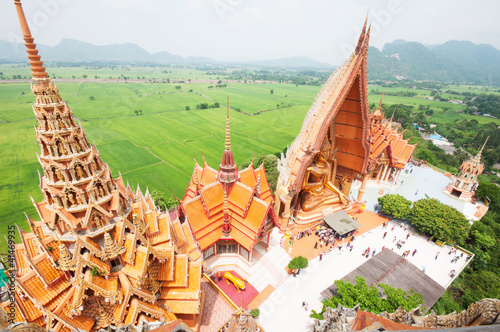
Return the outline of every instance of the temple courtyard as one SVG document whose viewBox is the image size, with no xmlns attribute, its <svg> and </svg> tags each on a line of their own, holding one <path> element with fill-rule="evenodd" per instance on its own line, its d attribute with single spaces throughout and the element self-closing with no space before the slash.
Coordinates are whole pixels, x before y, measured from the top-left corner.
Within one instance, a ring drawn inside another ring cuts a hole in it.
<svg viewBox="0 0 500 332">
<path fill-rule="evenodd" d="M 384 185 L 380 187 L 375 184 L 368 185 L 365 192 L 366 210 L 362 213 L 354 216 L 362 226 L 357 230 L 352 251 L 345 243 L 337 242 L 333 248 L 313 248 L 319 237 L 313 234 L 294 241 L 291 246 L 288 239 L 275 230 L 272 237 L 274 246 L 279 241 L 282 248 L 273 247 L 274 256 L 279 249 L 292 257 L 299 255 L 309 258 L 309 267 L 300 272 L 296 277 L 281 278 L 282 283 L 273 285 L 275 289 L 258 304 L 261 312 L 259 320 L 264 329 L 270 331 L 288 330 L 293 331 L 307 331 L 313 320 L 309 316 L 312 309 L 320 311 L 323 298 L 320 294 L 332 285 L 335 280 L 342 279 L 372 258 L 375 250 L 375 256 L 385 248 L 401 256 L 406 251 L 410 250 L 410 254 L 405 259 L 416 270 L 421 271 L 441 287 L 440 292 L 444 291 L 471 260 L 466 259 L 469 254 L 459 249 L 455 252 L 451 252 L 452 248 L 448 245 L 440 246 L 419 234 L 410 226 L 400 222 L 392 221 L 372 212 L 379 196 L 393 193 L 400 194 L 412 201 L 428 197 L 435 198 L 458 209 L 470 219 L 479 219 L 473 215 L 477 212 L 477 206 L 485 206 L 482 202 L 476 204 L 466 203 L 441 192 L 450 181 L 448 177 L 427 166 L 407 166 L 408 173 L 402 172 L 397 186 Z M 357 196 L 357 188 L 352 188 L 351 197 Z M 409 280 L 408 284 L 424 282 L 423 280 Z M 401 248 L 397 247 L 397 241 L 405 241 Z M 362 254 L 369 248 L 370 252 L 368 258 Z M 308 303 L 308 311 L 302 306 L 303 302 Z M 434 304 L 426 301 L 427 309 Z M 460 257 L 453 263 L 455 257 Z M 266 274 L 261 271 L 262 277 Z M 387 222 L 385 228 L 383 222 Z M 438 296 L 431 301 L 437 300 Z"/>
<path fill-rule="evenodd" d="M 450 276 L 450 271 L 455 270 L 457 276 L 467 265 L 467 252 L 456 263 L 451 262 L 454 257 L 461 254 L 460 250 L 453 254 L 449 254 L 451 248 L 447 245 L 439 246 L 425 237 L 414 233 L 409 227 L 405 229 L 403 224 L 389 221 L 386 227 L 380 225 L 365 233 L 360 235 L 352 242 L 353 250 L 351 251 L 344 245 L 340 251 L 336 248 L 323 255 L 321 261 L 319 256 L 309 261 L 309 266 L 294 277 L 290 275 L 259 307 L 260 311 L 259 322 L 266 331 L 308 331 L 313 319 L 309 318 L 311 308 L 320 312 L 322 299 L 321 293 L 332 285 L 335 280 L 341 279 L 370 259 L 374 249 L 379 254 L 384 246 L 401 256 L 404 251 L 411 250 L 411 253 L 406 259 L 445 289 L 450 285 L 454 278 Z M 305 252 L 312 251 L 311 239 L 316 236 L 313 235 L 294 241 L 294 250 L 300 250 L 302 242 L 307 245 L 302 248 Z M 396 246 L 397 240 L 406 241 L 400 250 Z M 361 254 L 369 247 L 370 249 L 369 259 Z M 304 301 L 308 304 L 308 311 L 304 309 L 302 305 Z M 366 211 L 361 215 L 375 215 L 371 212 Z M 415 256 L 411 254 L 417 248 Z M 387 231 L 386 239 L 382 236 Z M 272 234 L 278 236 L 277 231 Z M 414 280 L 416 284 L 420 280 Z"/>
</svg>

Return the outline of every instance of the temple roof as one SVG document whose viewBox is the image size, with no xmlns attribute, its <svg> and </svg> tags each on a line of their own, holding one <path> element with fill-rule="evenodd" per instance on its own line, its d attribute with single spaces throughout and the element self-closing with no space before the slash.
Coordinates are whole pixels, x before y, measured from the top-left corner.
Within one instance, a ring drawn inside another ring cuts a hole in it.
<svg viewBox="0 0 500 332">
<path fill-rule="evenodd" d="M 336 147 L 336 156 L 338 165 L 360 174 L 365 174 L 368 160 L 369 147 L 368 136 L 368 108 L 366 74 L 366 60 L 369 41 L 370 27 L 367 32 L 366 21 L 355 50 L 347 60 L 335 70 L 321 89 L 306 116 L 300 131 L 296 138 L 287 149 L 286 157 L 283 154 L 278 164 L 280 175 L 278 182 L 279 194 L 284 197 L 288 196 L 293 197 L 301 188 L 306 169 L 320 150 L 327 135 L 335 135 Z"/>
</svg>

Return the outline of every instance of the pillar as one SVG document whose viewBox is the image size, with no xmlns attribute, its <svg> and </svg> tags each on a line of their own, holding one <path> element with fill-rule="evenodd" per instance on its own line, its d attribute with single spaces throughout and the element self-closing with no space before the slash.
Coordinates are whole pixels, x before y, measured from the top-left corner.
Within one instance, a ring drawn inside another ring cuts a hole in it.
<svg viewBox="0 0 500 332">
<path fill-rule="evenodd" d="M 364 176 L 360 187 L 358 192 L 357 201 L 360 202 L 362 201 L 362 198 L 365 192 L 365 190 L 366 184 L 369 176 L 368 174 Z"/>
<path fill-rule="evenodd" d="M 387 173 L 388 167 L 389 169 L 388 165 L 384 165 L 384 171 L 382 176 L 380 180 L 383 181 L 385 181 L 385 178 Z"/>
</svg>

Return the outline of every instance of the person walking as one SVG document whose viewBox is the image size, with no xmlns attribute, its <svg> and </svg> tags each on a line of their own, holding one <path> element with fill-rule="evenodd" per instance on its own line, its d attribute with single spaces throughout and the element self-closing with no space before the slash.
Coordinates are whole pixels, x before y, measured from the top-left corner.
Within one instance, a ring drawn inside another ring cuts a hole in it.
<svg viewBox="0 0 500 332">
<path fill-rule="evenodd" d="M 383 235 L 383 239 L 385 239 L 385 238 L 387 234 L 387 233 L 386 231 Z"/>
<path fill-rule="evenodd" d="M 417 249 L 415 249 L 412 254 L 413 257 L 417 252 Z"/>
<path fill-rule="evenodd" d="M 318 242 L 316 242 L 314 248 L 315 249 L 317 249 L 318 245 Z"/>
<path fill-rule="evenodd" d="M 319 257 L 319 261 L 322 261 L 323 253 L 320 253 Z"/>
<path fill-rule="evenodd" d="M 437 260 L 440 253 L 441 252 L 437 252 L 435 258 L 435 260 Z"/>
</svg>

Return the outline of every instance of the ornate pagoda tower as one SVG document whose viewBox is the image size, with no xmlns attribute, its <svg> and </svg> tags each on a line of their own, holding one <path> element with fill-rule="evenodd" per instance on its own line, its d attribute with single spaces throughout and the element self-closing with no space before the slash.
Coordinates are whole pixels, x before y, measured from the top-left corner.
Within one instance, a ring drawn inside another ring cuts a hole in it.
<svg viewBox="0 0 500 332">
<path fill-rule="evenodd" d="M 288 148 L 285 157 L 283 154 L 278 164 L 279 175 L 275 198 L 275 212 L 279 220 L 280 228 L 284 230 L 295 224 L 312 226 L 327 215 L 342 210 L 351 209 L 351 204 L 347 198 L 353 179 L 362 179 L 366 172 L 370 147 L 368 139 L 369 131 L 369 119 L 366 71 L 370 30 L 366 20 L 354 52 L 342 65 L 338 67 L 323 86 L 306 116 L 299 134 Z"/>
<path fill-rule="evenodd" d="M 36 137 L 41 149 L 38 159 L 44 171 L 40 176 L 40 188 L 44 196 L 44 201 L 33 203 L 40 217 L 40 222 L 27 218 L 31 232 L 18 229 L 22 241 L 14 249 L 16 289 L 12 295 L 16 309 L 16 321 L 26 321 L 54 331 L 70 331 L 78 328 L 91 331 L 114 325 L 137 325 L 155 320 L 168 322 L 180 318 L 196 330 L 201 316 L 202 298 L 200 286 L 202 258 L 189 228 L 181 226 L 177 214 L 160 213 L 147 190 L 144 196 L 138 187 L 135 194 L 128 185 L 124 185 L 122 178 L 113 179 L 109 168 L 101 159 L 96 147 L 89 144 L 82 127 L 73 117 L 71 108 L 62 100 L 57 87 L 48 77 L 29 29 L 20 1 L 15 2 L 33 76 L 31 86 L 35 99 L 33 110 L 38 122 Z M 5 307 L 11 304 L 8 300 L 0 306 Z"/>
<path fill-rule="evenodd" d="M 470 201 L 476 190 L 478 185 L 478 176 L 482 173 L 484 169 L 484 165 L 481 161 L 481 155 L 487 142 L 489 138 L 488 137 L 479 151 L 474 158 L 463 162 L 461 166 L 458 174 L 453 177 L 450 183 L 443 192 L 448 195 L 455 196 L 462 200 L 466 201 Z"/>
</svg>

